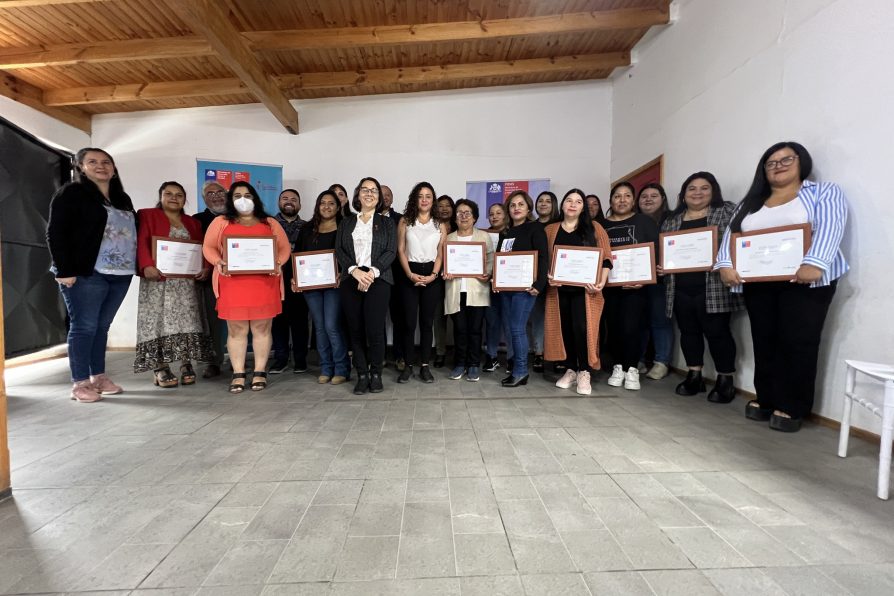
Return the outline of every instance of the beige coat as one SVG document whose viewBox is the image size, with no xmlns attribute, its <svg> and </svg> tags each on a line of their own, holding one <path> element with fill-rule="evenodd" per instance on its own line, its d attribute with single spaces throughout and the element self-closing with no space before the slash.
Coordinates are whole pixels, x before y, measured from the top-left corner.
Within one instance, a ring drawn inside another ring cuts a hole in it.
<svg viewBox="0 0 894 596">
<path fill-rule="evenodd" d="M 490 283 L 470 278 L 467 282 L 467 306 L 475 306 L 486 307 L 490 305 Z M 461 280 L 457 279 L 445 281 L 445 296 L 444 300 L 445 314 L 452 314 L 460 311 L 460 298 Z M 486 232 L 477 228 L 473 230 L 472 242 L 483 242 L 486 246 L 486 271 L 488 275 L 492 274 L 493 266 L 494 247 L 490 235 Z M 452 232 L 447 237 L 447 242 L 458 241 L 458 236 L 456 232 Z"/>
</svg>

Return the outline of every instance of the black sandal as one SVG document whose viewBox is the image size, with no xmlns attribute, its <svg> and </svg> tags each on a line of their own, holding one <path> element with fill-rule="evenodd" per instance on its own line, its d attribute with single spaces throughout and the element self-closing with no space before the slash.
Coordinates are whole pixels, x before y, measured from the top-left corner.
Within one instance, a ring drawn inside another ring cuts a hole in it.
<svg viewBox="0 0 894 596">
<path fill-rule="evenodd" d="M 770 419 L 772 413 L 770 409 L 762 408 L 757 400 L 751 400 L 746 404 L 745 411 L 746 418 L 758 421 L 766 421 Z"/>
<path fill-rule="evenodd" d="M 252 391 L 261 391 L 267 387 L 267 382 L 266 380 L 268 372 L 264 371 L 254 371 L 253 374 L 253 379 L 250 387 Z M 258 381 L 257 382 L 254 378 L 256 377 L 260 377 L 264 380 Z"/>
<path fill-rule="evenodd" d="M 180 383 L 185 386 L 195 384 L 196 380 L 196 374 L 190 362 L 187 362 L 181 365 L 180 370 L 181 376 Z"/>
<path fill-rule="evenodd" d="M 244 372 L 240 373 L 232 373 L 232 379 L 231 383 L 229 387 L 229 392 L 233 394 L 238 394 L 244 392 L 245 388 L 246 388 L 244 382 L 241 384 L 234 383 L 238 379 L 246 379 L 247 375 L 248 374 Z"/>
<path fill-rule="evenodd" d="M 173 388 L 177 387 L 179 382 L 177 378 L 168 367 L 165 367 L 154 371 L 154 385 L 164 388 Z"/>
</svg>

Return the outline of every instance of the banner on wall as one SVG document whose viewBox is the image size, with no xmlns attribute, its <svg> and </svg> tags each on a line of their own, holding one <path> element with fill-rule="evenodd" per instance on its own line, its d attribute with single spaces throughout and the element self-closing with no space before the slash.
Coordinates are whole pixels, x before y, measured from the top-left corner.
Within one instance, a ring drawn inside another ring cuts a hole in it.
<svg viewBox="0 0 894 596">
<path fill-rule="evenodd" d="M 205 183 L 210 181 L 219 182 L 227 191 L 234 182 L 248 181 L 258 192 L 267 212 L 273 214 L 278 213 L 278 197 L 282 190 L 282 165 L 255 164 L 197 159 L 197 212 L 203 211 L 205 206 L 201 190 Z"/>
<path fill-rule="evenodd" d="M 550 179 L 532 179 L 528 180 L 507 180 L 485 181 L 466 181 L 466 198 L 477 203 L 480 211 L 479 221 L 480 227 L 487 227 L 487 211 L 493 203 L 503 203 L 508 196 L 518 190 L 526 191 L 534 200 L 539 193 L 550 190 Z"/>
</svg>

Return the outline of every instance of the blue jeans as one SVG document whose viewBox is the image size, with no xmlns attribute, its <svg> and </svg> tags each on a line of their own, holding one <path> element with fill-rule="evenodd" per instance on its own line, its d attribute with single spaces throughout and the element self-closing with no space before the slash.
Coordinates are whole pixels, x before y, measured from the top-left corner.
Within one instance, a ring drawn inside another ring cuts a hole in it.
<svg viewBox="0 0 894 596">
<path fill-rule="evenodd" d="M 514 355 L 513 360 L 512 374 L 516 377 L 522 377 L 528 375 L 528 348 L 529 344 L 526 329 L 528 320 L 536 299 L 537 298 L 521 290 L 514 292 L 500 292 L 500 297 L 503 317 L 505 326 L 509 329 L 512 347 Z"/>
<path fill-rule="evenodd" d="M 486 353 L 488 357 L 496 359 L 498 351 L 499 344 L 504 334 L 507 339 L 507 359 L 510 360 L 513 356 L 513 352 L 508 329 L 505 327 L 502 315 L 502 301 L 499 294 L 492 293 L 490 303 L 485 312 L 486 342 Z"/>
<path fill-rule="evenodd" d="M 322 376 L 340 376 L 349 377 L 350 363 L 347 352 L 347 344 L 341 326 L 340 294 L 337 288 L 304 292 L 304 298 L 311 315 L 315 332 Z"/>
<path fill-rule="evenodd" d="M 667 365 L 670 361 L 674 338 L 672 320 L 666 316 L 665 288 L 664 284 L 646 285 L 647 296 L 649 304 L 649 326 L 643 329 L 642 347 L 640 360 L 642 361 L 646 351 L 651 330 L 651 335 L 655 351 L 654 362 L 659 362 Z"/>
<path fill-rule="evenodd" d="M 109 275 L 95 272 L 90 276 L 78 276 L 73 287 L 59 286 L 70 318 L 70 326 L 67 340 L 72 382 L 87 380 L 92 375 L 105 373 L 105 356 L 109 328 L 128 291 L 133 275 Z"/>
</svg>

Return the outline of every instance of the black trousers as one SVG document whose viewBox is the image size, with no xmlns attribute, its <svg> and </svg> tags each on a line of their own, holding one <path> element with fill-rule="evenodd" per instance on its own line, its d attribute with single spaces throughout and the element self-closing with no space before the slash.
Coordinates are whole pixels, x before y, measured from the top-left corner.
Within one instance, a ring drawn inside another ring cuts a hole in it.
<svg viewBox="0 0 894 596">
<path fill-rule="evenodd" d="M 309 312 L 303 295 L 290 290 L 290 279 L 284 279 L 286 291 L 282 306 L 282 312 L 274 318 L 272 325 L 272 343 L 273 359 L 278 360 L 287 360 L 289 356 L 290 344 L 295 366 L 306 366 L 308 347 L 309 323 Z"/>
<path fill-rule="evenodd" d="M 481 350 L 483 325 L 486 307 L 467 306 L 466 302 L 467 294 L 463 292 L 460 296 L 460 311 L 449 316 L 453 319 L 455 346 L 455 367 L 480 367 L 481 361 Z"/>
<path fill-rule="evenodd" d="M 605 309 L 609 351 L 615 365 L 621 364 L 624 370 L 637 367 L 641 353 L 641 340 L 643 329 L 649 323 L 648 304 L 648 297 L 645 289 L 623 289 L 618 286 L 604 289 Z"/>
<path fill-rule="evenodd" d="M 353 362 L 359 374 L 376 373 L 380 374 L 385 351 L 385 337 L 384 328 L 385 316 L 391 291 L 391 285 L 377 278 L 365 293 L 357 290 L 357 281 L 351 275 L 340 284 L 341 305 L 347 324 L 353 355 Z"/>
<path fill-rule="evenodd" d="M 819 349 L 823 325 L 836 288 L 835 282 L 828 286 L 814 288 L 804 285 L 787 282 L 752 282 L 744 285 L 744 298 L 750 319 L 755 361 L 754 383 L 758 401 L 763 408 L 778 409 L 796 418 L 802 418 L 810 414 L 814 402 L 815 382 Z"/>
<path fill-rule="evenodd" d="M 570 291 L 559 287 L 558 297 L 562 336 L 566 357 L 565 365 L 569 370 L 593 372 L 588 361 L 587 330 L 590 325 L 587 320 L 585 291 L 580 287 Z"/>
<path fill-rule="evenodd" d="M 392 273 L 394 281 L 394 289 L 391 293 L 389 301 L 389 310 L 392 326 L 392 355 L 395 362 L 399 360 L 406 360 L 406 353 L 404 347 L 405 324 L 401 292 L 396 290 L 403 283 L 407 281 L 402 266 L 392 266 Z"/>
<path fill-rule="evenodd" d="M 706 307 L 706 298 L 705 287 L 700 287 L 695 291 L 677 290 L 674 297 L 674 310 L 681 336 L 680 340 L 681 346 L 687 366 L 695 367 L 704 365 L 704 351 L 706 339 L 717 372 L 726 374 L 735 372 L 736 345 L 730 329 L 731 313 L 708 313 Z"/>
<path fill-rule="evenodd" d="M 405 276 L 399 289 L 401 295 L 404 320 L 404 336 L 403 347 L 408 365 L 415 364 L 415 334 L 418 320 L 420 339 L 420 365 L 429 363 L 432 347 L 434 317 L 438 302 L 443 302 L 444 292 L 443 280 L 439 277 L 434 281 L 426 286 L 416 286 Z M 435 263 L 421 263 L 409 262 L 410 268 L 412 272 L 418 275 L 431 275 Z"/>
</svg>

